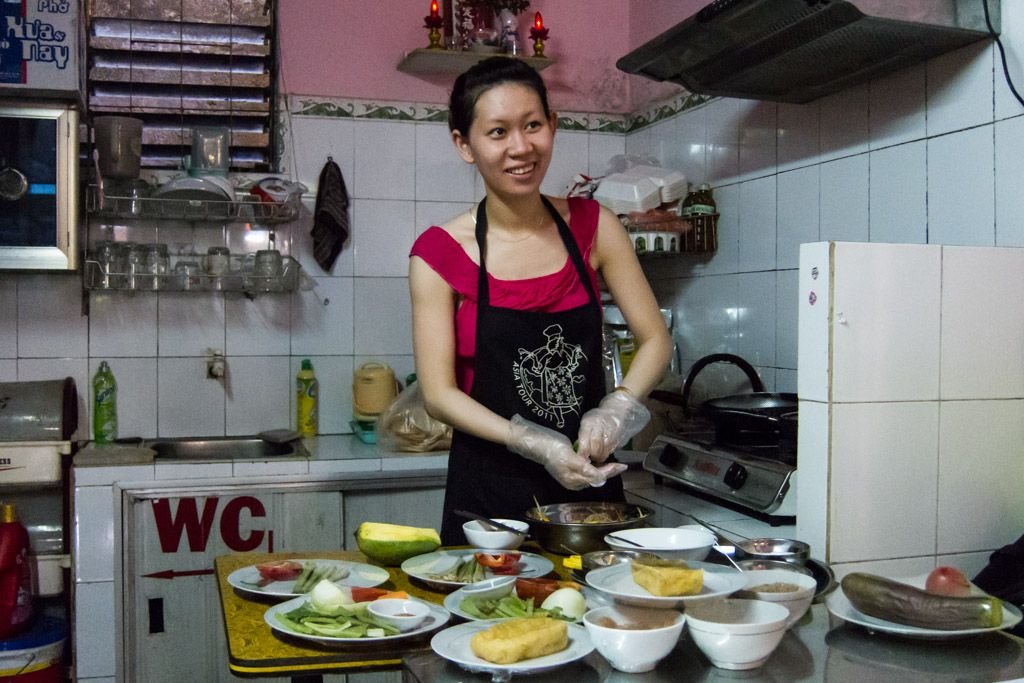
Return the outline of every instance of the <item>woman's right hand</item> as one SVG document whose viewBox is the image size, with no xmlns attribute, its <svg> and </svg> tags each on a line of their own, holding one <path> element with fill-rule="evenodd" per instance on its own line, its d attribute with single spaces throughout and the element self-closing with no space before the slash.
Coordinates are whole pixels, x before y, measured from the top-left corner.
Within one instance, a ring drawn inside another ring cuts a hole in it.
<svg viewBox="0 0 1024 683">
<path fill-rule="evenodd" d="M 574 451 L 567 437 L 556 431 L 530 421 L 515 414 L 510 422 L 507 443 L 509 450 L 541 465 L 564 487 L 571 490 L 581 490 L 588 486 L 595 487 L 603 486 L 607 479 L 620 474 L 627 468 L 624 464 L 610 463 L 596 468 L 586 459 Z"/>
</svg>

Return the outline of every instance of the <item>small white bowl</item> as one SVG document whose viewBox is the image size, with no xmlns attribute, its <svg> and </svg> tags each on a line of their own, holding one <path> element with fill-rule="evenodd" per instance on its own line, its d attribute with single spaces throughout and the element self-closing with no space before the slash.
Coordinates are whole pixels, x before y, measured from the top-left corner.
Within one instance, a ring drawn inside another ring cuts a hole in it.
<svg viewBox="0 0 1024 683">
<path fill-rule="evenodd" d="M 640 550 L 654 554 L 664 559 L 672 559 L 700 561 L 706 558 L 716 540 L 713 534 L 705 530 L 674 528 L 651 528 L 624 529 L 605 536 L 605 542 L 615 550 Z M 640 546 L 617 540 L 614 536 L 633 541 Z"/>
<path fill-rule="evenodd" d="M 737 597 L 750 598 L 783 605 L 789 612 L 787 628 L 791 627 L 801 619 L 812 603 L 817 587 L 817 582 L 813 577 L 794 571 L 781 569 L 745 571 L 746 585 Z M 795 587 L 795 590 L 783 591 L 755 590 L 757 588 L 773 584 L 787 584 Z"/>
<path fill-rule="evenodd" d="M 726 598 L 721 600 L 708 601 L 687 606 L 686 619 L 691 639 L 715 667 L 733 670 L 753 669 L 764 664 L 779 644 L 786 632 L 789 611 L 782 605 L 765 601 Z"/>
<path fill-rule="evenodd" d="M 522 530 L 523 534 L 516 534 L 508 531 L 487 529 L 481 522 L 474 520 L 463 523 L 463 530 L 469 545 L 479 549 L 492 550 L 502 549 L 507 550 L 516 549 L 522 544 L 529 529 L 529 523 L 517 520 L 495 518 L 496 521 L 511 527 Z"/>
<path fill-rule="evenodd" d="M 430 607 L 426 604 L 415 600 L 396 598 L 386 598 L 373 601 L 367 607 L 368 612 L 381 622 L 395 627 L 401 632 L 406 632 L 416 628 L 426 619 L 430 612 Z"/>
<path fill-rule="evenodd" d="M 635 607 L 620 605 L 613 605 L 590 610 L 583 615 L 583 624 L 595 648 L 609 663 L 613 669 L 627 673 L 637 673 L 650 671 L 673 650 L 679 640 L 685 621 L 684 614 L 671 610 Z M 609 619 L 616 624 L 629 626 L 629 628 L 616 628 L 600 623 Z M 636 628 L 646 624 L 651 628 Z"/>
<path fill-rule="evenodd" d="M 516 582 L 516 576 L 512 575 L 500 576 L 480 581 L 465 586 L 460 590 L 465 597 L 472 597 L 482 599 L 497 599 L 503 597 L 512 593 Z"/>
</svg>

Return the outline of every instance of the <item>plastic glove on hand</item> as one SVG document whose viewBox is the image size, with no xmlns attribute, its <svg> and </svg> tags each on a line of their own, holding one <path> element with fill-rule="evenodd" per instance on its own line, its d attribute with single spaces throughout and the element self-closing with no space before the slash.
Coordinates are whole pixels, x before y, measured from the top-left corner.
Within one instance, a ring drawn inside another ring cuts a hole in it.
<svg viewBox="0 0 1024 683">
<path fill-rule="evenodd" d="M 594 467 L 589 461 L 574 451 L 570 442 L 563 434 L 515 415 L 511 420 L 506 446 L 513 452 L 541 465 L 563 486 L 571 490 L 580 490 L 588 486 L 602 486 L 608 478 L 621 473 L 625 466 L 617 464 L 610 464 L 600 468 Z"/>
<path fill-rule="evenodd" d="M 650 419 L 650 412 L 642 403 L 626 391 L 616 390 L 605 396 L 597 407 L 585 413 L 581 421 L 579 433 L 579 454 L 598 464 L 603 463 L 613 451 L 622 447 L 646 425 Z"/>
</svg>

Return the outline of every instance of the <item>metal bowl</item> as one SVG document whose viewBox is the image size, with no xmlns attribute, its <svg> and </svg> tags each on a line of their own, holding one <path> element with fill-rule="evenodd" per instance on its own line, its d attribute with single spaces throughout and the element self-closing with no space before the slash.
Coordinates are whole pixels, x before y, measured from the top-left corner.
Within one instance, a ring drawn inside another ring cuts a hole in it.
<svg viewBox="0 0 1024 683">
<path fill-rule="evenodd" d="M 810 556 L 810 545 L 799 540 L 775 538 L 758 538 L 739 541 L 736 546 L 742 551 L 744 558 L 751 558 L 773 560 L 779 560 L 801 564 L 805 563 Z"/>
<path fill-rule="evenodd" d="M 640 551 L 616 550 L 600 550 L 598 551 L 588 552 L 581 556 L 582 571 L 585 572 L 595 569 L 614 565 L 635 560 L 646 560 L 657 559 L 656 555 Z"/>
<path fill-rule="evenodd" d="M 738 561 L 737 565 L 741 570 L 746 571 L 776 570 L 781 569 L 791 571 L 809 576 L 813 575 L 812 571 L 804 565 L 778 560 L 747 559 Z"/>
<path fill-rule="evenodd" d="M 642 526 L 647 518 L 653 514 L 651 510 L 640 505 L 610 502 L 573 502 L 539 506 L 527 510 L 523 513 L 530 526 L 532 537 L 547 551 L 558 554 L 582 554 L 606 549 L 605 535 L 612 532 Z M 598 521 L 604 519 L 612 521 Z"/>
</svg>

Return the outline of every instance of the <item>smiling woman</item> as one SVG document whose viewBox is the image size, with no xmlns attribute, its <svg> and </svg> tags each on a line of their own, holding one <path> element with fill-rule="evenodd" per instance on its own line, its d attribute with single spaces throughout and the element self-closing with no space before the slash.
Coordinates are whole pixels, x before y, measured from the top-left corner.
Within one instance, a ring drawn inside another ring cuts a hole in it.
<svg viewBox="0 0 1024 683">
<path fill-rule="evenodd" d="M 456 79 L 449 104 L 449 129 L 458 155 L 478 170 L 487 194 L 475 209 L 425 231 L 413 246 L 409 268 L 417 374 L 430 415 L 454 426 L 441 539 L 446 544 L 464 544 L 456 508 L 495 518 L 519 519 L 535 502 L 623 500 L 620 474 L 626 468 L 609 457 L 644 425 L 650 416 L 639 400 L 661 379 L 672 347 L 665 324 L 626 235 L 615 215 L 590 200 L 547 197 L 539 192 L 553 154 L 557 118 L 548 105 L 546 86 L 537 72 L 522 60 L 498 57 L 482 61 Z M 638 352 L 621 386 L 607 396 L 602 361 L 602 314 L 598 286 L 599 271 L 638 340 Z"/>
</svg>

